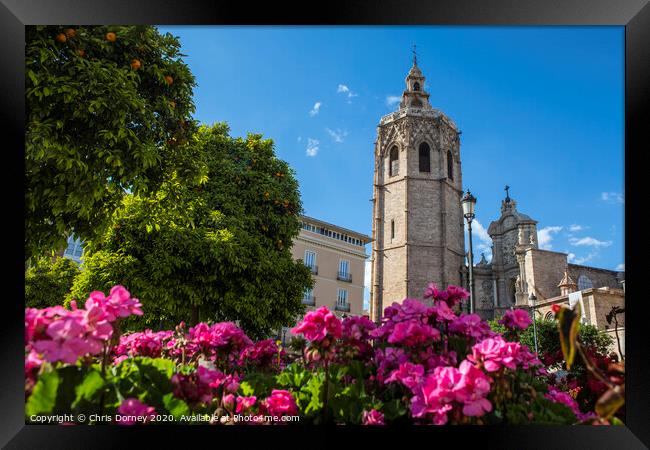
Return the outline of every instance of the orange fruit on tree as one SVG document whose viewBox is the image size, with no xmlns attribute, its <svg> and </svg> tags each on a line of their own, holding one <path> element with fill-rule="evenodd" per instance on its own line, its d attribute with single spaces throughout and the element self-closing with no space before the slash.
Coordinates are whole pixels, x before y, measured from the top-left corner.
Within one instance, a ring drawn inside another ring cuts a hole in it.
<svg viewBox="0 0 650 450">
<path fill-rule="evenodd" d="M 72 38 L 76 36 L 76 30 L 72 29 L 73 28 L 69 28 L 64 30 L 65 34 L 68 38 Z"/>
<path fill-rule="evenodd" d="M 164 77 L 164 78 L 167 83 L 167 84 L 171 86 L 173 84 L 174 80 L 170 75 L 168 75 Z"/>
<path fill-rule="evenodd" d="M 85 55 L 85 50 L 83 49 L 79 49 L 78 48 L 77 53 L 80 57 L 84 57 Z"/>
<path fill-rule="evenodd" d="M 106 40 L 107 40 L 110 42 L 115 42 L 117 38 L 116 34 L 113 32 L 108 32 L 105 36 Z"/>
<path fill-rule="evenodd" d="M 141 66 L 141 62 L 137 59 L 133 59 L 131 62 L 131 68 L 134 70 L 138 70 Z"/>
<path fill-rule="evenodd" d="M 56 38 L 55 38 L 58 42 L 62 43 L 66 42 L 67 39 L 65 34 L 64 33 L 61 33 L 57 34 Z"/>
</svg>

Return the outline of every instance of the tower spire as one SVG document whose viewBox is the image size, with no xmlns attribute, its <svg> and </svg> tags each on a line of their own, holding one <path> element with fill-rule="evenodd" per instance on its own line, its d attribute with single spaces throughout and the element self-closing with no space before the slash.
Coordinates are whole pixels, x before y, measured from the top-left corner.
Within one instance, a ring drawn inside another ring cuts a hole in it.
<svg viewBox="0 0 650 450">
<path fill-rule="evenodd" d="M 413 51 L 412 49 L 413 57 L 413 65 L 416 66 L 417 66 L 417 57 L 416 48 L 416 44 L 413 44 Z"/>
</svg>

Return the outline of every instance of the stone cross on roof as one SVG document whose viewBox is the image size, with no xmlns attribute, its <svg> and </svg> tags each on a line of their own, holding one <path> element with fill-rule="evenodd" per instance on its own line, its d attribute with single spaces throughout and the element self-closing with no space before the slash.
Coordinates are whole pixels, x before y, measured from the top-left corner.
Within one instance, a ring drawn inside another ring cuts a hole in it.
<svg viewBox="0 0 650 450">
<path fill-rule="evenodd" d="M 416 48 L 416 44 L 413 44 L 413 51 L 412 49 L 413 57 L 413 64 L 416 65 L 417 65 L 417 59 Z"/>
<path fill-rule="evenodd" d="M 510 200 L 509 193 L 510 186 L 506 185 L 504 189 L 506 192 L 506 199 L 505 199 L 507 203 L 509 203 L 511 199 Z"/>
</svg>

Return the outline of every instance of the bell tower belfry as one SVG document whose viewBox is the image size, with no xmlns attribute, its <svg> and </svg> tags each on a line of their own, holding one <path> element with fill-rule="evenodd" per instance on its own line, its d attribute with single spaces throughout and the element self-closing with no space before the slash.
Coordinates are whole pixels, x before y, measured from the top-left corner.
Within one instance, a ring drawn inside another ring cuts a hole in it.
<svg viewBox="0 0 650 450">
<path fill-rule="evenodd" d="M 372 233 L 373 237 L 370 307 L 371 320 L 379 320 L 385 308 L 395 301 L 400 302 L 405 298 L 421 298 L 428 283 L 433 282 L 443 289 L 450 284 L 461 285 L 461 276 L 465 262 L 463 217 L 461 205 L 462 187 L 459 131 L 451 119 L 430 105 L 429 94 L 425 89 L 425 78 L 417 64 L 417 59 L 414 53 L 413 64 L 405 80 L 406 85 L 398 110 L 381 118 L 377 131 L 375 150 Z"/>
</svg>

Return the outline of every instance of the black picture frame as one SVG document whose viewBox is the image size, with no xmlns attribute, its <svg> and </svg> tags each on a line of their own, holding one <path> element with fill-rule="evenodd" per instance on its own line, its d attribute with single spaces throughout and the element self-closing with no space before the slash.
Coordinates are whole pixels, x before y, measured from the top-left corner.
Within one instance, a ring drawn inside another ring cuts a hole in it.
<svg viewBox="0 0 650 450">
<path fill-rule="evenodd" d="M 303 427 L 149 427 L 24 425 L 23 328 L 23 287 L 15 282 L 25 275 L 20 257 L 24 251 L 19 236 L 24 236 L 24 223 L 19 220 L 25 204 L 19 190 L 24 178 L 19 169 L 24 163 L 24 26 L 38 24 L 114 24 L 259 25 L 408 25 L 616 25 L 625 27 L 625 180 L 627 203 L 638 209 L 642 207 L 638 170 L 643 167 L 643 152 L 648 149 L 648 134 L 650 94 L 650 7 L 647 0 L 569 0 L 544 2 L 527 0 L 437 1 L 409 0 L 371 1 L 331 1 L 297 5 L 289 3 L 266 2 L 258 5 L 239 1 L 190 1 L 142 0 L 138 1 L 0 0 L 1 39 L 0 113 L 5 131 L 3 137 L 5 212 L 5 249 L 8 249 L 5 286 L 11 287 L 4 296 L 0 364 L 2 368 L 0 442 L 5 448 L 128 448 L 137 439 L 145 439 L 148 446 L 160 445 L 169 446 L 179 437 L 185 446 L 194 438 L 208 439 L 214 446 L 225 445 L 232 448 L 248 448 L 252 437 L 263 439 L 264 445 L 290 447 L 343 443 L 366 446 L 386 444 L 391 436 L 397 445 L 442 445 L 444 439 L 455 445 L 467 443 L 489 448 L 625 448 L 645 448 L 650 445 L 650 393 L 649 356 L 644 324 L 648 320 L 646 300 L 640 297 L 642 288 L 640 262 L 643 255 L 643 219 L 640 213 L 631 214 L 625 208 L 625 251 L 628 297 L 626 303 L 626 426 L 592 427 L 411 427 L 407 429 L 392 427 L 347 427 L 307 429 Z M 351 433 L 361 440 L 353 444 Z"/>
</svg>

